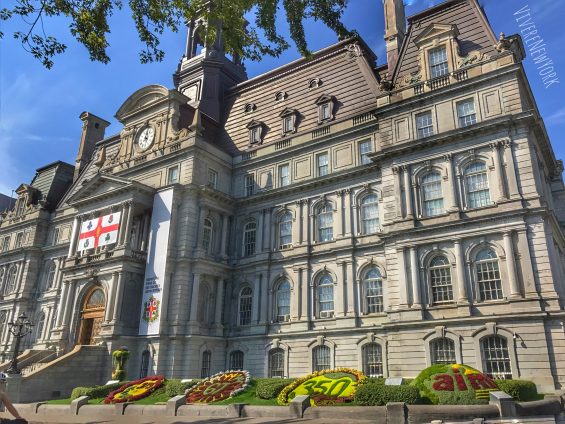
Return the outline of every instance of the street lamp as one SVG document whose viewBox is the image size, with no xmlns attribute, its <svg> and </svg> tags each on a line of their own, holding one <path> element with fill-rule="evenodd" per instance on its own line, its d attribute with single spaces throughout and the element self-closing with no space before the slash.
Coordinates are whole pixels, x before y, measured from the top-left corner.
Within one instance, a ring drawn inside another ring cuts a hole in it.
<svg viewBox="0 0 565 424">
<path fill-rule="evenodd" d="M 23 312 L 16 320 L 15 322 L 9 322 L 8 324 L 10 333 L 14 336 L 15 340 L 15 345 L 13 354 L 13 358 L 10 364 L 10 368 L 5 373 L 12 374 L 19 374 L 21 373 L 18 367 L 18 358 L 20 344 L 20 340 L 31 332 L 33 325 Z"/>
</svg>

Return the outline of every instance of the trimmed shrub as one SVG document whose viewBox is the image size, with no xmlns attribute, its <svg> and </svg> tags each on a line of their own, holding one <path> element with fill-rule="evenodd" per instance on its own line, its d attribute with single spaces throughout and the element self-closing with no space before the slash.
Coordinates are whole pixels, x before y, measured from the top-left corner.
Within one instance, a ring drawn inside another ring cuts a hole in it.
<svg viewBox="0 0 565 424">
<path fill-rule="evenodd" d="M 186 390 L 192 387 L 202 380 L 198 379 L 193 379 L 192 381 L 183 383 L 180 379 L 170 379 L 165 381 L 165 392 L 167 396 L 171 398 L 175 396 L 184 395 Z"/>
<path fill-rule="evenodd" d="M 382 377 L 369 377 L 365 380 L 364 384 L 374 384 L 385 385 L 386 379 Z"/>
<path fill-rule="evenodd" d="M 290 384 L 295 380 L 291 379 L 271 378 L 263 378 L 261 379 L 257 379 L 256 396 L 262 399 L 275 399 L 279 395 L 283 388 Z"/>
<path fill-rule="evenodd" d="M 524 380 L 495 380 L 500 390 L 508 394 L 518 401 L 532 401 L 538 399 L 538 394 L 536 385 L 533 382 Z"/>
<path fill-rule="evenodd" d="M 126 381 L 103 386 L 85 387 L 78 387 L 74 388 L 71 394 L 71 398 L 72 400 L 76 399 L 81 396 L 88 396 L 92 399 L 97 398 L 104 398 L 109 395 L 109 393 L 119 388 L 128 383 L 129 382 Z"/>
<path fill-rule="evenodd" d="M 367 382 L 358 386 L 354 396 L 355 402 L 363 406 L 383 406 L 390 402 L 404 402 L 408 404 L 415 404 L 420 403 L 420 395 L 418 387 L 404 385 L 400 386 L 387 386 L 378 382 Z"/>
</svg>

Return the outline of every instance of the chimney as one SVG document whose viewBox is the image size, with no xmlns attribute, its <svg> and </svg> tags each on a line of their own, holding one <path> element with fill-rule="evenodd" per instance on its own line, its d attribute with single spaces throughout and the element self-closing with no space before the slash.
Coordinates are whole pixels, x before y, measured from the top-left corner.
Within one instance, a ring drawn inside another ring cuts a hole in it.
<svg viewBox="0 0 565 424">
<path fill-rule="evenodd" d="M 390 75 L 393 73 L 399 58 L 399 54 L 406 32 L 406 24 L 405 9 L 403 0 L 383 0 L 385 21 L 385 36 L 387 55 L 388 70 Z"/>
<path fill-rule="evenodd" d="M 79 149 L 75 164 L 74 176 L 73 181 L 76 181 L 80 174 L 91 159 L 95 149 L 95 144 L 104 138 L 105 130 L 110 124 L 110 123 L 89 112 L 83 112 L 80 116 L 80 118 L 83 122 L 81 138 Z"/>
</svg>

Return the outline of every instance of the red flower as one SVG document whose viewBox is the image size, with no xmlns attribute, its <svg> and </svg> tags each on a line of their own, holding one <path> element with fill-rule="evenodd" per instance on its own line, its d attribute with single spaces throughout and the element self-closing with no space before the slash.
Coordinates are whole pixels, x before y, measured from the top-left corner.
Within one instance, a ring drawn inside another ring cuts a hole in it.
<svg viewBox="0 0 565 424">
<path fill-rule="evenodd" d="M 454 391 L 454 386 L 453 379 L 450 375 L 446 374 L 442 374 L 440 375 L 436 375 L 434 378 L 435 382 L 432 387 L 433 387 L 433 390 L 438 391 Z"/>
</svg>

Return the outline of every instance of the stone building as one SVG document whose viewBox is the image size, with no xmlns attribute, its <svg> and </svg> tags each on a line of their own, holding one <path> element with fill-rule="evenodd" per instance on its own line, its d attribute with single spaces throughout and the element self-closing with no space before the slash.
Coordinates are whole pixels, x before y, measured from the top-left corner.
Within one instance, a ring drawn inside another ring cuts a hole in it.
<svg viewBox="0 0 565 424">
<path fill-rule="evenodd" d="M 244 368 L 257 376 L 298 376 L 317 369 L 345 366 L 361 369 L 368 375 L 413 377 L 431 363 L 462 362 L 498 377 L 534 380 L 542 390 L 551 391 L 565 384 L 565 191 L 562 178 L 563 163 L 555 157 L 523 68 L 525 53 L 520 36 L 495 36 L 477 0 L 450 0 L 406 19 L 402 0 L 385 0 L 387 64 L 376 65 L 377 58 L 361 38 L 346 39 L 315 53 L 310 60 L 301 59 L 249 80 L 240 59 L 226 57 L 221 36 L 202 47 L 194 30 L 202 21 L 191 24 L 186 51 L 174 75 L 174 89 L 152 84 L 133 93 L 115 113 L 123 128 L 118 135 L 104 136 L 108 122 L 86 111 L 80 117 L 84 125 L 75 166 L 59 162 L 39 169 L 32 182 L 18 187 L 15 207 L 3 215 L 0 225 L 0 337 L 3 358 L 7 358 L 14 343 L 4 324 L 25 311 L 36 324 L 26 346 L 45 357 L 69 357 L 77 345 L 103 344 L 105 354 L 122 345 L 130 348 L 129 376 L 163 373 L 169 377 L 201 377 L 229 368 Z M 49 370 L 50 362 L 44 360 L 36 375 Z"/>
</svg>

